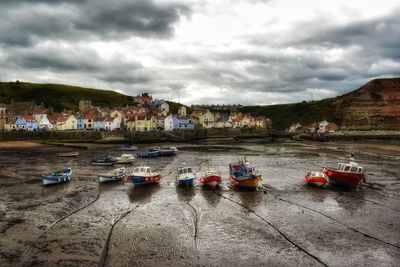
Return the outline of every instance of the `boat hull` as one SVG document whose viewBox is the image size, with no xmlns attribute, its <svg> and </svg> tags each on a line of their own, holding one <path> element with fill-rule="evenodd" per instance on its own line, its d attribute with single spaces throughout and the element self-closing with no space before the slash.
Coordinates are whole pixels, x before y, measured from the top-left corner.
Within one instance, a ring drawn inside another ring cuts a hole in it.
<svg viewBox="0 0 400 267">
<path fill-rule="evenodd" d="M 160 152 L 158 151 L 140 151 L 135 154 L 139 157 L 142 157 L 147 158 L 156 157 L 160 156 Z"/>
<path fill-rule="evenodd" d="M 92 162 L 92 165 L 99 166 L 112 166 L 116 163 L 112 162 Z"/>
<path fill-rule="evenodd" d="M 261 175 L 260 175 L 244 180 L 239 180 L 235 177 L 234 176 L 230 176 L 230 184 L 234 186 L 243 189 L 253 190 L 257 190 L 260 185 L 261 185 L 262 179 Z"/>
<path fill-rule="evenodd" d="M 326 184 L 329 181 L 326 178 L 322 177 L 312 177 L 306 176 L 302 179 L 308 184 L 313 184 L 318 186 L 322 186 Z"/>
<path fill-rule="evenodd" d="M 329 177 L 329 181 L 334 184 L 344 187 L 355 188 L 361 185 L 365 179 L 365 175 L 362 173 L 346 172 L 334 170 L 324 167 L 323 172 Z"/>
<path fill-rule="evenodd" d="M 99 175 L 98 178 L 99 178 L 99 182 L 101 183 L 106 182 L 121 181 L 124 175 L 114 176 L 105 176 Z"/>
<path fill-rule="evenodd" d="M 42 176 L 43 185 L 50 185 L 64 183 L 69 182 L 71 179 L 71 177 L 66 175 L 62 176 Z"/>
<path fill-rule="evenodd" d="M 222 181 L 222 178 L 220 176 L 216 175 L 210 175 L 212 176 L 207 176 L 200 179 L 200 181 L 203 186 L 215 187 L 219 185 Z"/>
<path fill-rule="evenodd" d="M 157 183 L 161 180 L 161 176 L 160 175 L 145 177 L 146 176 L 141 176 L 131 175 L 133 176 L 129 176 L 128 179 L 129 180 L 131 184 L 136 185 L 143 185 Z"/>
<path fill-rule="evenodd" d="M 193 182 L 194 178 L 190 178 L 186 179 L 179 179 L 177 180 L 178 184 L 178 185 L 187 186 L 192 186 L 193 184 Z"/>
</svg>

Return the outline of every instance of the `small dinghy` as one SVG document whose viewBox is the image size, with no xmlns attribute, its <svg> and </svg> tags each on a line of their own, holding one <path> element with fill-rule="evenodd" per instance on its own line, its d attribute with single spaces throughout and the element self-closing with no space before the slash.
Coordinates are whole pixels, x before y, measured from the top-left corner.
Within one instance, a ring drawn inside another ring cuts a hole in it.
<svg viewBox="0 0 400 267">
<path fill-rule="evenodd" d="M 130 164 L 134 162 L 135 158 L 133 155 L 129 154 L 123 154 L 119 157 L 116 157 L 117 162 L 115 163 L 122 164 Z"/>
<path fill-rule="evenodd" d="M 122 147 L 122 151 L 134 151 L 138 150 L 138 148 L 132 145 L 125 145 Z"/>
<path fill-rule="evenodd" d="M 192 186 L 193 184 L 194 179 L 196 178 L 195 173 L 193 173 L 193 171 L 191 167 L 184 166 L 177 168 L 177 174 L 176 179 L 177 185 L 181 185 Z"/>
<path fill-rule="evenodd" d="M 75 157 L 79 155 L 79 152 L 65 152 L 63 153 L 58 153 L 57 155 L 60 157 Z"/>
<path fill-rule="evenodd" d="M 208 170 L 210 171 L 206 171 L 202 177 L 200 179 L 200 184 L 204 186 L 214 187 L 219 186 L 222 181 L 222 179 L 220 175 L 216 172 L 212 170 Z"/>
<path fill-rule="evenodd" d="M 309 172 L 304 176 L 303 180 L 308 184 L 313 184 L 322 187 L 327 183 L 328 183 L 328 178 L 326 174 L 322 172 Z"/>
<path fill-rule="evenodd" d="M 92 160 L 92 165 L 103 166 L 110 166 L 114 165 L 117 161 L 113 158 L 111 157 L 108 157 L 104 158 L 99 158 Z"/>
<path fill-rule="evenodd" d="M 149 166 L 143 166 L 139 167 L 136 167 L 128 178 L 128 179 L 134 186 L 150 184 L 159 182 L 161 179 L 160 173 L 156 172 L 153 172 Z"/>
<path fill-rule="evenodd" d="M 55 184 L 67 182 L 71 180 L 72 169 L 70 168 L 64 168 L 64 169 L 51 173 L 53 174 L 46 175 L 42 175 L 43 185 L 46 185 Z"/>
<path fill-rule="evenodd" d="M 120 168 L 118 168 L 111 171 L 105 174 L 102 174 L 98 175 L 99 181 L 100 183 L 105 182 L 117 181 L 121 181 L 122 179 L 125 175 L 126 171 L 124 167 Z"/>
</svg>

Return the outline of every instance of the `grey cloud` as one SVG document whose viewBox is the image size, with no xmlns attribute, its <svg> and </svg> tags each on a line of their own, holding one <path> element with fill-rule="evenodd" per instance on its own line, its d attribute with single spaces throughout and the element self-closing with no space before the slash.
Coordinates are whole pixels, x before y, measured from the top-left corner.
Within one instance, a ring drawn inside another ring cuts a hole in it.
<svg viewBox="0 0 400 267">
<path fill-rule="evenodd" d="M 79 1 L 64 1 L 58 0 L 50 6 L 42 4 L 52 1 L 21 1 L 10 1 L 0 2 L 0 15 L 5 23 L 0 24 L 0 44 L 9 45 L 29 46 L 47 39 L 60 40 L 77 40 L 82 41 L 90 39 L 125 39 L 135 36 L 157 38 L 166 38 L 171 37 L 174 31 L 174 25 L 179 21 L 181 16 L 189 16 L 191 11 L 188 5 L 171 3 L 167 4 L 160 4 L 153 1 L 130 1 L 126 0 L 118 1 L 95 0 Z"/>
</svg>

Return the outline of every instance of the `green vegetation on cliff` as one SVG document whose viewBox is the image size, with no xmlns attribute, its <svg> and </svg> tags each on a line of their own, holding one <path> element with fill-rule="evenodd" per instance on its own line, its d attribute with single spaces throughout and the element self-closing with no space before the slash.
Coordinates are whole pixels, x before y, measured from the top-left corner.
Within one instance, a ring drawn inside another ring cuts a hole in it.
<svg viewBox="0 0 400 267">
<path fill-rule="evenodd" d="M 63 108 L 76 110 L 78 107 L 78 102 L 83 99 L 91 100 L 92 104 L 104 107 L 120 106 L 133 103 L 133 98 L 113 91 L 93 89 L 59 84 L 41 84 L 21 82 L 0 82 L 0 103 L 10 103 L 12 99 L 16 102 L 23 101 L 30 101 L 34 100 L 37 104 L 44 103 L 46 107 L 53 107 L 56 112 L 65 109 Z"/>
<path fill-rule="evenodd" d="M 303 125 L 319 122 L 324 119 L 330 122 L 338 122 L 334 116 L 335 110 L 332 105 L 336 98 L 323 99 L 325 100 L 307 102 L 305 101 L 300 103 L 272 105 L 264 106 L 244 106 L 239 110 L 243 113 L 249 113 L 256 116 L 266 116 L 272 120 L 273 128 L 279 130 L 283 130 L 287 128 L 292 124 L 296 122 L 300 122 Z"/>
</svg>

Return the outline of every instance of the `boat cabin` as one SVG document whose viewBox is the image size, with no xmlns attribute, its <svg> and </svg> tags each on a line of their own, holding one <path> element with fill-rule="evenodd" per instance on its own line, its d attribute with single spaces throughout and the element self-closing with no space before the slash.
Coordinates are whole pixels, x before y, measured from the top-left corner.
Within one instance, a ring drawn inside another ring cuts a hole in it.
<svg viewBox="0 0 400 267">
<path fill-rule="evenodd" d="M 309 177 L 325 177 L 326 175 L 322 172 L 307 172 L 306 176 Z"/>
<path fill-rule="evenodd" d="M 151 169 L 152 168 L 148 167 L 142 166 L 144 167 L 140 167 L 134 168 L 133 172 L 136 173 L 152 174 L 151 173 Z"/>
<path fill-rule="evenodd" d="M 356 163 L 355 162 L 351 162 L 349 163 L 339 163 L 338 167 L 338 171 L 347 172 L 357 173 L 361 173 L 363 172 L 363 168 Z"/>
<path fill-rule="evenodd" d="M 181 167 L 177 169 L 177 171 L 178 175 L 183 174 L 189 173 L 193 173 L 192 168 L 190 167 Z"/>
</svg>

